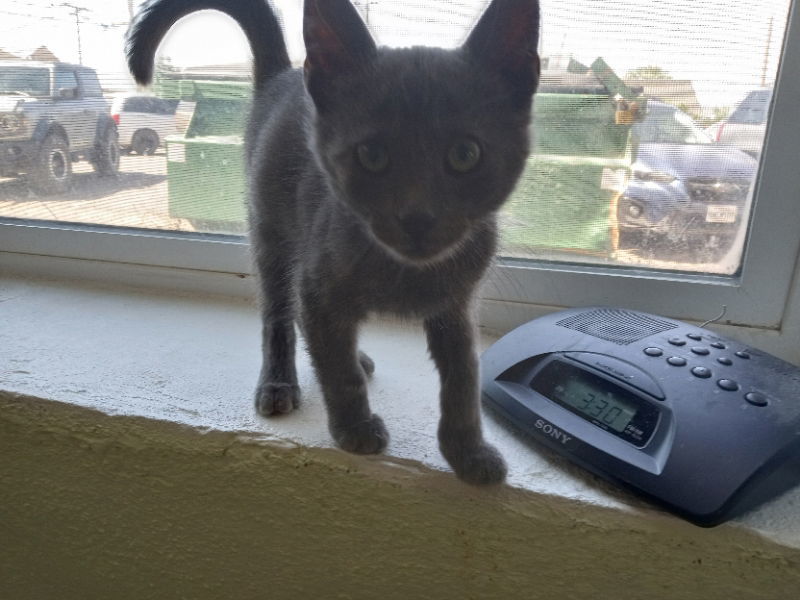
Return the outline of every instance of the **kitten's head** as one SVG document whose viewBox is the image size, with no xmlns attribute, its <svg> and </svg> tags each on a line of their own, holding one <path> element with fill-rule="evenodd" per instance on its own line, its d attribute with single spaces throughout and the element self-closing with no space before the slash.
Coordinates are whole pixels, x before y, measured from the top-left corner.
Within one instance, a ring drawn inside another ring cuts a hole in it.
<svg viewBox="0 0 800 600">
<path fill-rule="evenodd" d="M 410 264 L 429 264 L 450 256 L 478 228 L 483 228 L 510 194 L 528 155 L 528 128 L 532 99 L 538 80 L 538 2 L 534 0 L 494 0 L 461 48 L 449 51 L 434 48 L 378 49 L 355 11 L 347 0 L 306 0 L 304 31 L 307 49 L 306 86 L 316 107 L 315 130 L 316 154 L 339 200 L 346 203 L 384 249 L 397 258 Z"/>
</svg>

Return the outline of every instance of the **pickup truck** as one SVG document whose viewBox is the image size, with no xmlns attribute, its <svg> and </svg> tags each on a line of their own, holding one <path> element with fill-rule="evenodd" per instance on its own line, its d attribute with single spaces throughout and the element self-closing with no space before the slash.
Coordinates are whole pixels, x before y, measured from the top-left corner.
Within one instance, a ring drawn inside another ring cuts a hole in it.
<svg viewBox="0 0 800 600">
<path fill-rule="evenodd" d="M 95 71 L 88 67 L 58 62 L 22 61 L 0 61 L 0 176 L 13 176 L 25 174 L 32 189 L 43 194 L 61 193 L 69 188 L 72 175 L 72 161 L 89 160 L 99 176 L 116 176 L 119 165 L 119 145 L 116 125 L 111 116 Z"/>
</svg>

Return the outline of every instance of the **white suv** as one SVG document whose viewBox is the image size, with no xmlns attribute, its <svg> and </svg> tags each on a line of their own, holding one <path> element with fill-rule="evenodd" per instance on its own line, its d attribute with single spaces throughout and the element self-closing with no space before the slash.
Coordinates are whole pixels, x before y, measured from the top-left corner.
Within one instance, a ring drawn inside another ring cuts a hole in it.
<svg viewBox="0 0 800 600">
<path fill-rule="evenodd" d="M 729 118 L 711 127 L 707 131 L 715 141 L 737 147 L 754 156 L 760 154 L 764 139 L 769 108 L 772 93 L 772 89 L 758 89 L 750 92 L 737 106 Z"/>
<path fill-rule="evenodd" d="M 112 118 L 116 121 L 119 134 L 120 145 L 123 149 L 144 155 L 152 155 L 163 142 L 164 138 L 177 132 L 175 114 L 179 100 L 169 100 L 148 96 L 135 95 L 115 97 L 111 107 Z"/>
</svg>

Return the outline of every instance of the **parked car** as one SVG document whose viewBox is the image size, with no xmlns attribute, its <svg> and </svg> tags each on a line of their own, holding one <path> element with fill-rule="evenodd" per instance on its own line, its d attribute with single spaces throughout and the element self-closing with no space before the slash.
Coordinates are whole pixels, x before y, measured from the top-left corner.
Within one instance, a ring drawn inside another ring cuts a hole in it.
<svg viewBox="0 0 800 600">
<path fill-rule="evenodd" d="M 96 72 L 88 67 L 58 62 L 20 61 L 8 60 L 0 62 L 0 175 L 6 176 L 27 175 L 30 186 L 41 193 L 57 193 L 65 191 L 69 186 L 72 174 L 72 161 L 89 160 L 100 176 L 116 175 L 119 163 L 119 149 L 117 128 L 109 113 Z"/>
<path fill-rule="evenodd" d="M 124 150 L 143 155 L 152 155 L 163 142 L 165 137 L 177 132 L 175 116 L 178 100 L 169 100 L 151 96 L 129 95 L 115 98 L 112 103 L 111 110 L 112 117 L 115 121 L 119 130 L 120 144 Z"/>
<path fill-rule="evenodd" d="M 736 107 L 728 119 L 714 124 L 705 131 L 717 142 L 737 147 L 754 156 L 760 153 L 765 135 L 769 106 L 772 95 L 772 89 L 758 89 L 750 92 Z"/>
<path fill-rule="evenodd" d="M 688 249 L 723 251 L 730 248 L 736 233 L 746 217 L 749 193 L 758 165 L 754 158 L 737 148 L 715 144 L 689 116 L 675 107 L 658 101 L 650 100 L 643 120 L 633 126 L 632 134 L 638 147 L 632 167 L 632 175 L 618 203 L 617 215 L 622 247 L 657 248 L 663 252 L 668 246 L 684 251 Z"/>
</svg>

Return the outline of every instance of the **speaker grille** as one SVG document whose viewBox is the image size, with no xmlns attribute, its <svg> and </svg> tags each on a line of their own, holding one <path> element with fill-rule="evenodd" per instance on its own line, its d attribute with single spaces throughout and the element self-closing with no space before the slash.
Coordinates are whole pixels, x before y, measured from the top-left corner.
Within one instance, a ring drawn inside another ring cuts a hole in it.
<svg viewBox="0 0 800 600">
<path fill-rule="evenodd" d="M 557 325 L 582 332 L 591 336 L 620 345 L 626 345 L 640 340 L 654 334 L 676 328 L 678 325 L 635 312 L 622 309 L 607 308 L 609 309 L 597 309 L 577 314 L 558 321 Z"/>
</svg>

